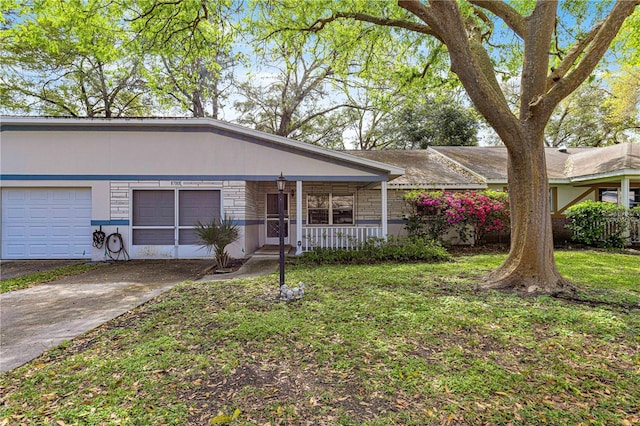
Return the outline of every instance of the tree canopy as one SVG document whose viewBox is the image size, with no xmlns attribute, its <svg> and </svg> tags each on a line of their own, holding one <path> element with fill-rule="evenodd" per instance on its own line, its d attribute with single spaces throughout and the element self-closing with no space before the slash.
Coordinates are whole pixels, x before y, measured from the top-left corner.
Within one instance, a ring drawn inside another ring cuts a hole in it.
<svg viewBox="0 0 640 426">
<path fill-rule="evenodd" d="M 212 105 L 211 115 L 217 115 L 221 61 L 230 53 L 237 34 L 235 23 L 243 22 L 245 32 L 251 29 L 253 53 L 264 53 L 276 46 L 280 51 L 280 78 L 271 86 L 240 85 L 247 98 L 237 102 L 245 121 L 274 133 L 299 136 L 306 126 L 334 128 L 353 126 L 362 146 L 378 144 L 381 129 L 395 121 L 419 143 L 432 137 L 410 127 L 421 104 L 428 103 L 433 91 L 463 88 L 470 102 L 507 147 L 512 233 L 510 253 L 503 265 L 487 277 L 484 287 L 550 293 L 569 291 L 572 287 L 561 277 L 554 263 L 545 156 L 545 129 L 566 114 L 578 114 L 581 108 L 567 108 L 572 96 L 583 100 L 592 94 L 579 88 L 595 75 L 600 63 L 611 71 L 608 76 L 636 74 L 640 49 L 640 0 L 591 1 L 399 0 L 308 0 L 250 1 L 240 15 L 231 1 L 137 0 L 130 6 L 106 0 L 77 0 L 62 2 L 4 0 L 2 10 L 0 99 L 5 110 L 91 116 L 143 115 L 165 103 L 194 115 L 204 114 L 205 105 Z M 607 89 L 619 95 L 600 105 L 600 114 L 618 130 L 637 122 L 638 87 L 636 78 L 612 78 Z M 450 111 L 443 107 L 444 123 L 456 123 Z M 325 140 L 334 145 L 337 135 L 332 131 Z M 345 104 L 326 101 L 338 94 Z M 504 89 L 511 84 L 517 88 L 511 93 Z M 465 129 L 462 125 L 447 136 Z"/>
<path fill-rule="evenodd" d="M 507 148 L 512 227 L 510 253 L 503 265 L 487 277 L 484 287 L 516 289 L 529 292 L 554 293 L 571 290 L 571 286 L 561 276 L 555 267 L 549 210 L 548 187 L 544 149 L 544 130 L 559 104 L 581 86 L 592 74 L 613 43 L 633 47 L 634 41 L 615 39 L 621 31 L 634 40 L 639 36 L 623 26 L 640 1 L 624 0 L 608 3 L 543 1 L 513 3 L 488 0 L 457 1 L 453 0 L 401 0 L 397 2 L 361 1 L 304 2 L 301 6 L 293 0 L 284 0 L 277 5 L 265 5 L 274 33 L 287 33 L 292 38 L 321 37 L 338 52 L 333 68 L 340 72 L 354 68 L 366 74 L 370 64 L 387 63 L 377 47 L 393 40 L 395 59 L 407 69 L 426 69 L 445 63 L 455 75 L 478 111 L 495 131 Z M 513 103 L 509 101 L 500 81 L 514 81 L 518 88 Z M 635 63 L 638 52 L 628 54 L 626 62 Z M 637 24 L 636 12 L 627 25 L 632 27 Z M 436 75 L 446 71 L 436 68 L 429 70 Z"/>
</svg>

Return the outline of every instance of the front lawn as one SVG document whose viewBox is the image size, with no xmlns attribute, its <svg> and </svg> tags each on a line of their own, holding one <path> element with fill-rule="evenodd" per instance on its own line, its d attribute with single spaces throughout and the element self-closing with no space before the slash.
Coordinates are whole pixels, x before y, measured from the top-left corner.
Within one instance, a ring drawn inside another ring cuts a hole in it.
<svg viewBox="0 0 640 426">
<path fill-rule="evenodd" d="M 16 277 L 0 280 L 0 294 L 6 292 L 18 290 L 53 281 L 65 278 L 71 276 L 78 275 L 98 267 L 100 265 L 95 263 L 91 264 L 87 263 L 70 265 L 55 268 L 50 270 L 40 271 Z"/>
<path fill-rule="evenodd" d="M 69 343 L 0 378 L 0 424 L 207 424 L 234 419 L 234 424 L 559 424 L 632 424 L 640 422 L 640 256 L 587 251 L 557 253 L 560 271 L 582 288 L 579 302 L 546 297 L 526 298 L 494 292 L 478 292 L 474 288 L 476 278 L 499 264 L 505 256 L 500 254 L 457 257 L 454 263 L 426 264 L 390 264 L 355 266 L 292 266 L 287 268 L 287 282 L 290 286 L 302 281 L 307 285 L 304 300 L 287 304 L 276 302 L 277 275 L 237 281 L 183 284 L 157 299 Z"/>
</svg>

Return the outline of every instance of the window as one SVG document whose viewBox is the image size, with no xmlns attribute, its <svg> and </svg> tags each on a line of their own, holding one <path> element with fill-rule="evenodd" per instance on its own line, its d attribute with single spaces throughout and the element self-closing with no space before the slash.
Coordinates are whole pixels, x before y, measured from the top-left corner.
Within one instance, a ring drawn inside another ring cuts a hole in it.
<svg viewBox="0 0 640 426">
<path fill-rule="evenodd" d="M 630 202 L 629 204 L 630 208 L 637 207 L 635 206 L 640 206 L 640 188 L 630 189 Z"/>
<path fill-rule="evenodd" d="M 308 219 L 307 223 L 311 225 L 354 225 L 354 195 L 335 195 L 330 193 L 328 194 L 309 194 L 307 200 Z"/>
<path fill-rule="evenodd" d="M 616 188 L 600 188 L 599 191 L 599 201 L 603 202 L 618 203 L 618 189 Z"/>
<path fill-rule="evenodd" d="M 619 196 L 620 188 L 599 188 L 599 201 L 606 202 L 619 203 Z M 629 192 L 629 206 L 634 207 L 640 205 L 640 188 L 632 188 Z"/>
<path fill-rule="evenodd" d="M 215 217 L 220 218 L 220 191 L 215 190 L 134 190 L 132 196 L 132 226 L 133 230 L 132 241 L 133 245 L 175 245 L 177 240 L 178 245 L 199 245 L 199 240 L 193 228 L 196 222 L 209 222 Z"/>
<path fill-rule="evenodd" d="M 550 188 L 549 189 L 549 195 L 550 211 L 553 215 L 557 210 L 557 200 L 558 196 L 557 191 L 557 187 L 552 187 Z"/>
</svg>

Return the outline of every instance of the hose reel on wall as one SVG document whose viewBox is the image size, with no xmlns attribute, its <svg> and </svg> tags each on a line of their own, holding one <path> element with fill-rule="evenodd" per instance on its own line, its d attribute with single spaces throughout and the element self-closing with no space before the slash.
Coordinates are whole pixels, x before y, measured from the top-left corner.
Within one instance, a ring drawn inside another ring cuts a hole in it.
<svg viewBox="0 0 640 426">
<path fill-rule="evenodd" d="M 114 261 L 123 260 L 129 260 L 130 258 L 125 246 L 122 235 L 119 232 L 119 228 L 116 228 L 116 232 L 112 233 L 107 236 L 102 230 L 102 225 L 100 229 L 93 232 L 93 246 L 99 249 L 105 247 L 104 255 Z"/>
</svg>

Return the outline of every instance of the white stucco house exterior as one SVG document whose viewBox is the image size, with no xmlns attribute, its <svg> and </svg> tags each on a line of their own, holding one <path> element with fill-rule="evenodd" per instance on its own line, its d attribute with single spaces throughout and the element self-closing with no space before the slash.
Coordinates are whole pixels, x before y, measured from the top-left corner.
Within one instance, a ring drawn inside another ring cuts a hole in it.
<svg viewBox="0 0 640 426">
<path fill-rule="evenodd" d="M 226 249 L 233 258 L 244 258 L 264 246 L 278 243 L 277 177 L 282 173 L 286 179 L 285 200 L 285 242 L 297 254 L 315 247 L 347 247 L 366 238 L 402 234 L 407 212 L 403 197 L 408 189 L 469 190 L 507 190 L 507 160 L 505 148 L 459 147 L 440 147 L 411 151 L 335 151 L 211 119 L 131 118 L 127 119 L 12 117 L 0 117 L 0 186 L 1 196 L 0 259 L 107 259 L 120 244 L 133 259 L 207 257 L 193 230 L 195 222 L 228 216 L 240 227 L 240 239 Z M 558 236 L 563 232 L 565 208 L 587 199 L 617 202 L 628 207 L 640 203 L 640 144 L 624 144 L 601 148 L 547 149 L 552 215 Z M 92 243 L 96 231 L 121 237 L 114 247 Z"/>
<path fill-rule="evenodd" d="M 285 243 L 294 247 L 297 253 L 330 240 L 382 236 L 388 233 L 387 182 L 404 174 L 403 168 L 326 149 L 211 119 L 114 119 L 2 117 L 0 125 L 0 163 L 2 224 L 0 238 L 2 259 L 79 258 L 102 260 L 107 257 L 106 247 L 93 247 L 93 231 L 119 234 L 130 258 L 194 258 L 207 256 L 206 250 L 201 248 L 192 228 L 197 219 L 205 223 L 215 217 L 229 217 L 240 226 L 240 239 L 227 249 L 231 257 L 242 258 L 262 246 L 278 242 L 277 178 L 282 173 L 286 179 Z"/>
</svg>

